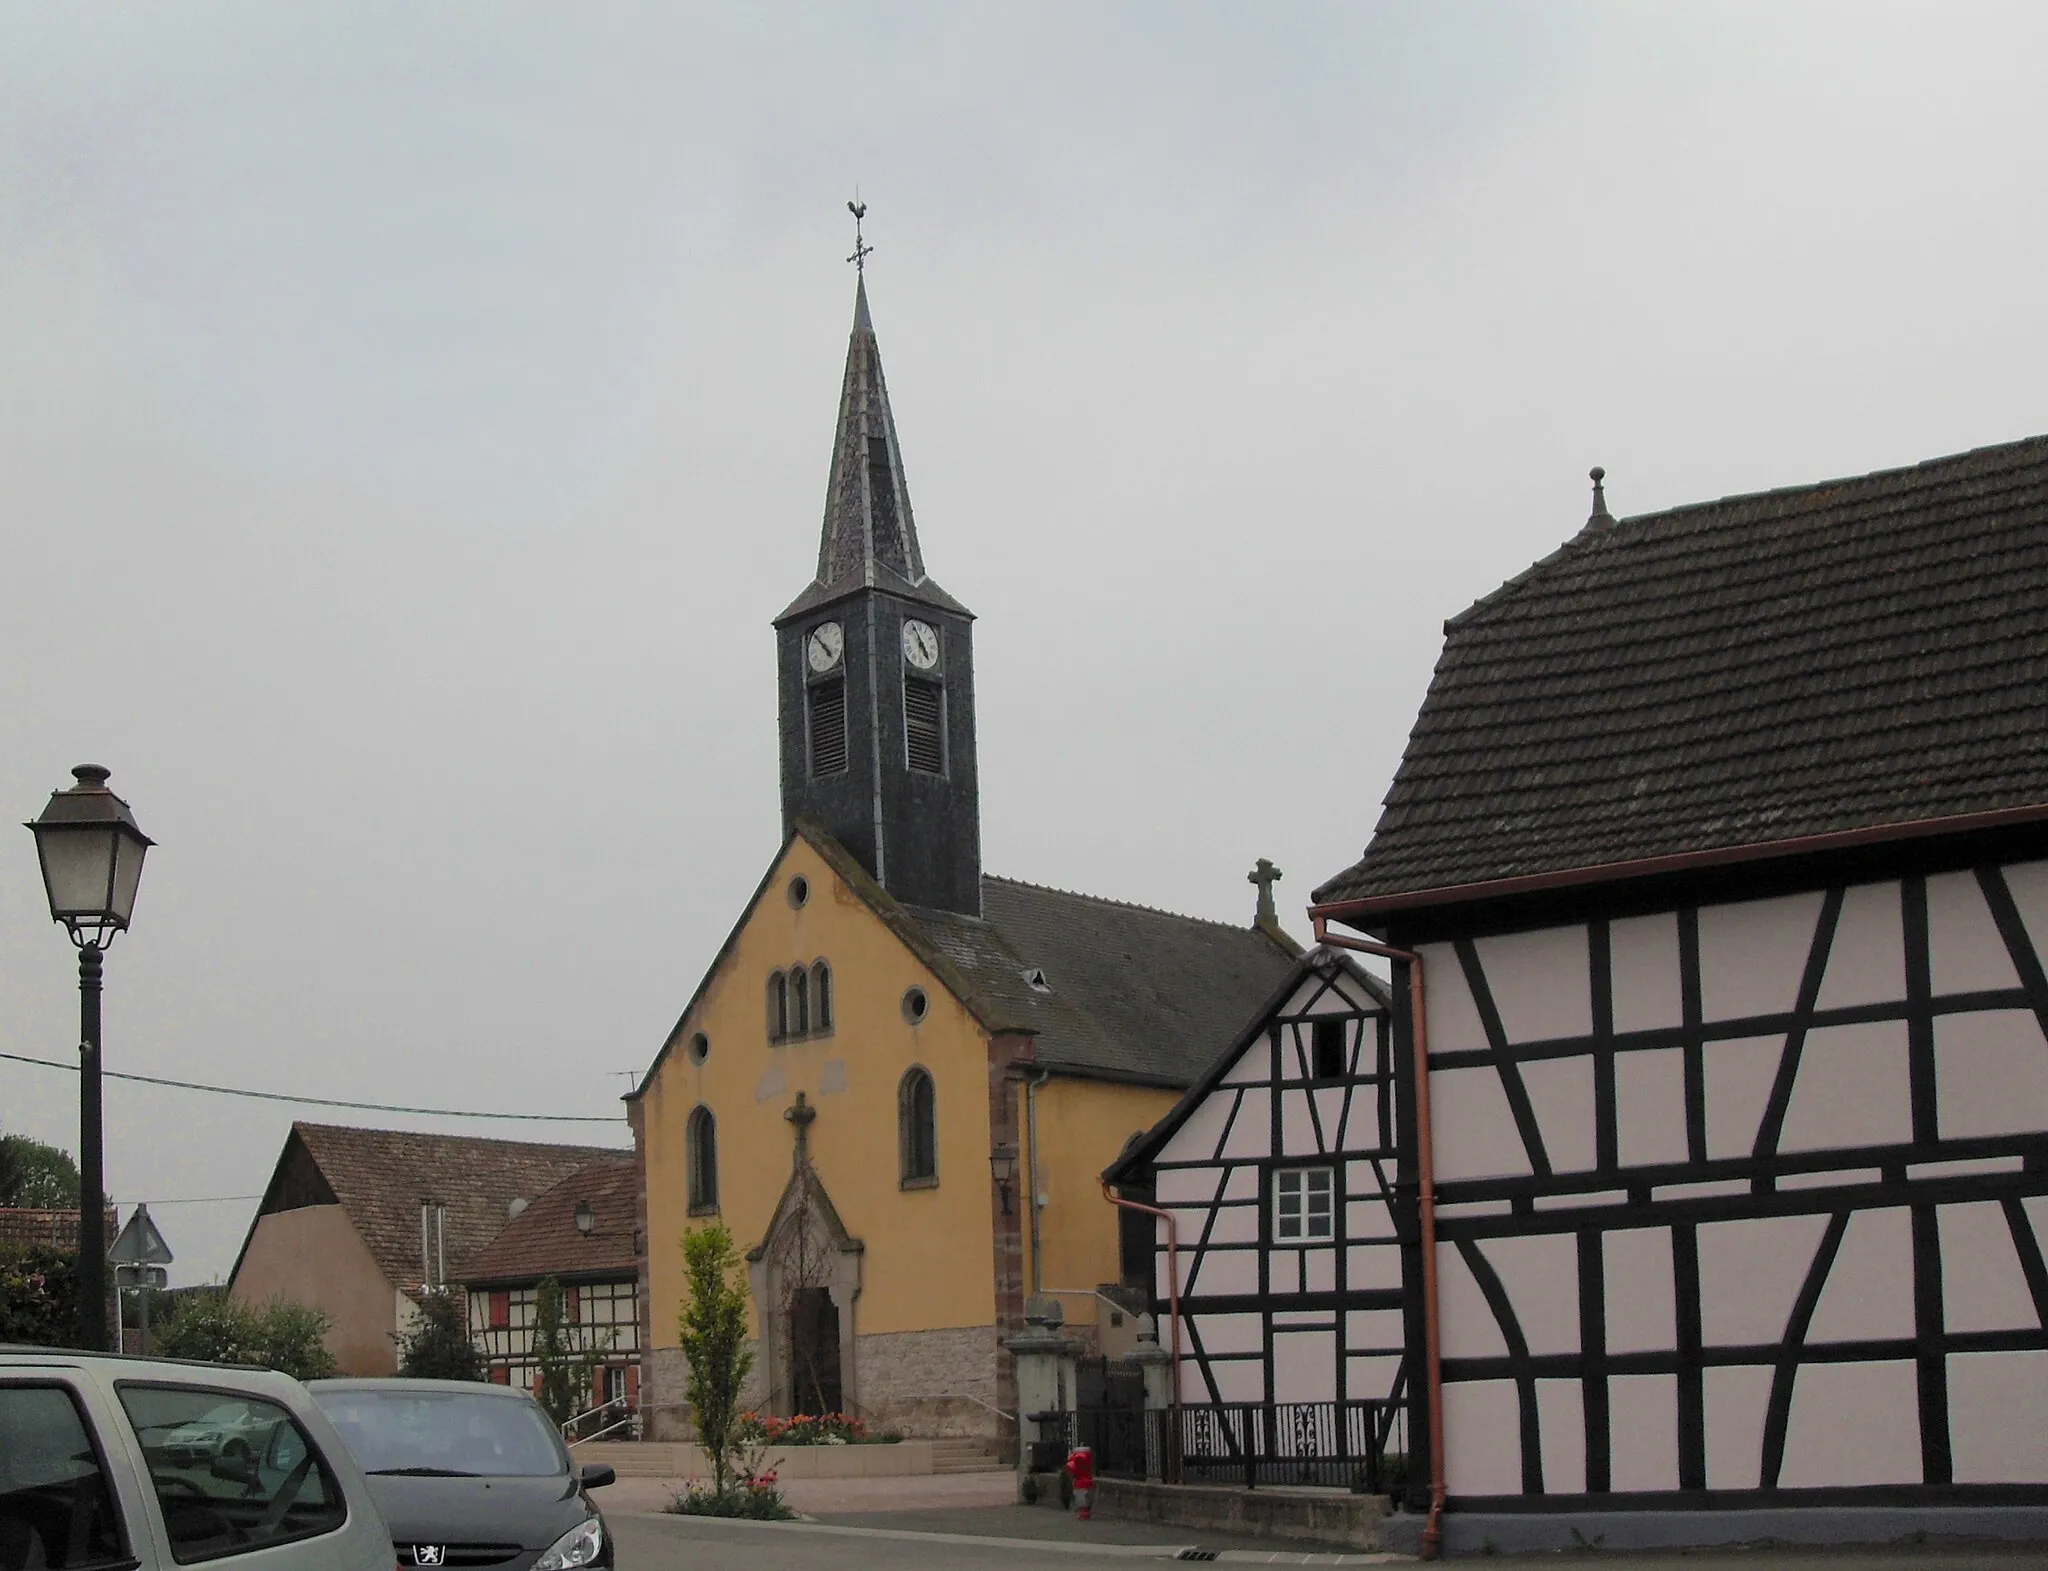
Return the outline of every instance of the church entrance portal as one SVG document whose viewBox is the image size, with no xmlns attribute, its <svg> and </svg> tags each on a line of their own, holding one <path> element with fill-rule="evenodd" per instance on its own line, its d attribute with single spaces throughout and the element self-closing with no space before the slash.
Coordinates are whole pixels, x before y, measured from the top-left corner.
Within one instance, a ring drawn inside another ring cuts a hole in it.
<svg viewBox="0 0 2048 1571">
<path fill-rule="evenodd" d="M 803 1287 L 792 1295 L 788 1331 L 791 1366 L 791 1399 L 796 1412 L 813 1414 L 834 1413 L 844 1409 L 840 1368 L 840 1316 L 827 1287 Z"/>
</svg>

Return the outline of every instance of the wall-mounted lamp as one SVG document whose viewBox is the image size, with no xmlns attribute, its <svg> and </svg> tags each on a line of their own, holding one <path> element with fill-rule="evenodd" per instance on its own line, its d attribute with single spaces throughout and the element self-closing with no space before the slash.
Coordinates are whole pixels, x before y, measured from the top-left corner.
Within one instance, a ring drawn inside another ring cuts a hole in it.
<svg viewBox="0 0 2048 1571">
<path fill-rule="evenodd" d="M 1013 1147 L 999 1144 L 991 1150 L 990 1163 L 993 1179 L 999 1190 L 1001 1214 L 1006 1216 L 1012 1214 L 1010 1188 L 1017 1170 L 1017 1156 Z"/>
<path fill-rule="evenodd" d="M 580 1200 L 576 1205 L 573 1212 L 574 1223 L 580 1235 L 588 1239 L 592 1234 L 595 1223 L 595 1215 L 593 1205 L 587 1200 Z"/>
</svg>

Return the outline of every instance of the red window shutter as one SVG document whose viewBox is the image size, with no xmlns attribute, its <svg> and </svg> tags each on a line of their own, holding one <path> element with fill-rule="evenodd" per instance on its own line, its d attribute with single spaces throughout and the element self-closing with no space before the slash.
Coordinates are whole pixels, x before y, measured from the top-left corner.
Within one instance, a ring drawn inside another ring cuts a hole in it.
<svg viewBox="0 0 2048 1571">
<path fill-rule="evenodd" d="M 639 1381 L 639 1372 L 637 1364 L 628 1364 L 626 1378 L 627 1398 L 629 1403 L 637 1404 Z"/>
<path fill-rule="evenodd" d="M 509 1386 L 510 1382 L 510 1370 L 508 1365 L 494 1365 L 489 1372 L 489 1378 L 494 1383 Z"/>
<path fill-rule="evenodd" d="M 489 1296 L 489 1323 L 492 1328 L 504 1328 L 509 1326 L 510 1317 L 509 1310 L 509 1291 L 494 1291 Z"/>
<path fill-rule="evenodd" d="M 567 1321 L 572 1324 L 580 1322 L 580 1289 L 574 1285 L 565 1289 L 565 1313 Z"/>
</svg>

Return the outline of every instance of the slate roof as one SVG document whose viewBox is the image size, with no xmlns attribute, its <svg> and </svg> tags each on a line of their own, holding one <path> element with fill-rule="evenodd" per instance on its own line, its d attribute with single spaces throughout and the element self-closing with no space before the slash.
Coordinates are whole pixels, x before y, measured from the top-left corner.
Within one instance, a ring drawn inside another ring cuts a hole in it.
<svg viewBox="0 0 2048 1571">
<path fill-rule="evenodd" d="M 465 1267 L 463 1280 L 470 1285 L 535 1282 L 550 1274 L 568 1280 L 632 1275 L 636 1268 L 638 1168 L 632 1152 L 618 1152 L 580 1168 L 531 1201 L 520 1216 L 510 1221 Z M 575 1226 L 574 1214 L 578 1203 L 588 1200 L 594 1213 L 592 1232 L 586 1237 Z"/>
<path fill-rule="evenodd" d="M 927 576 L 917 538 L 901 453 L 862 278 L 859 282 L 836 426 L 817 570 L 813 583 L 775 620 L 779 623 L 865 588 L 877 588 L 963 614 L 971 614 Z"/>
<path fill-rule="evenodd" d="M 1640 861 L 1831 834 L 2048 805 L 2048 437 L 2038 437 L 1871 475 L 1733 498 L 1608 523 L 1596 515 L 1579 537 L 1446 624 L 1446 643 L 1372 840 L 1360 862 L 1315 891 L 1319 903 L 1395 897 Z"/>
<path fill-rule="evenodd" d="M 282 1175 L 291 1159 L 294 1141 L 313 1162 L 390 1282 L 401 1290 L 416 1292 L 422 1276 L 420 1202 L 426 1196 L 447 1207 L 445 1244 L 448 1280 L 461 1282 L 471 1260 L 507 1226 L 514 1197 L 532 1202 L 584 1166 L 633 1160 L 628 1150 L 348 1127 L 295 1122 L 278 1166 Z M 279 1183 L 274 1180 L 264 1211 L 286 1208 L 272 1202 Z"/>
<path fill-rule="evenodd" d="M 1194 1082 L 1217 1051 L 1292 970 L 1296 954 L 1259 929 L 1197 919 L 1140 906 L 985 875 L 982 919 L 923 908 L 909 908 L 934 945 L 1011 1021 L 1036 1033 L 1033 1056 L 1041 1067 L 1178 1087 Z M 1041 991 L 1025 978 L 1027 971 L 1042 972 L 1047 987 Z"/>
</svg>

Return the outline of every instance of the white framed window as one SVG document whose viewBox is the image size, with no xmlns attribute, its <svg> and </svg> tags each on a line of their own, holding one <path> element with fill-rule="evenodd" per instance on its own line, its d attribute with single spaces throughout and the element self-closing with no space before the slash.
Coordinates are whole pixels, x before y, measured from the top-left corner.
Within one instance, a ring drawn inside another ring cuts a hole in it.
<svg viewBox="0 0 2048 1571">
<path fill-rule="evenodd" d="M 1282 1241 L 1327 1240 L 1334 1238 L 1335 1171 L 1329 1167 L 1278 1169 L 1274 1175 L 1274 1238 Z"/>
</svg>

